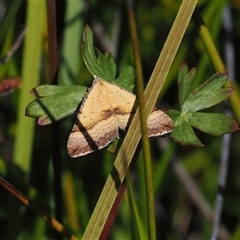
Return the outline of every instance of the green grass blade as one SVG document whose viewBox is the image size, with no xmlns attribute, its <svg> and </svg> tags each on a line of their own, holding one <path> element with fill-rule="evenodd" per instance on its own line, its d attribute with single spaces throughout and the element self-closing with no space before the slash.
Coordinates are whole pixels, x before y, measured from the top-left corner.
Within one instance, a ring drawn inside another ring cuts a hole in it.
<svg viewBox="0 0 240 240">
<path fill-rule="evenodd" d="M 172 141 L 167 147 L 164 151 L 160 159 L 158 159 L 156 166 L 153 167 L 154 170 L 153 175 L 154 176 L 153 178 L 154 194 L 157 195 L 161 189 L 164 177 L 166 176 L 169 166 L 171 162 L 171 158 L 173 155 L 175 151 L 176 146 Z"/>
<path fill-rule="evenodd" d="M 40 75 L 39 71 L 39 67 L 41 59 L 41 51 L 43 35 L 43 25 L 46 14 L 45 13 L 45 1 L 28 1 L 27 10 L 27 15 L 26 24 L 28 31 L 25 39 L 24 46 L 22 70 L 22 86 L 19 98 L 18 107 L 18 113 L 17 120 L 18 118 L 16 133 L 16 137 L 14 149 L 14 163 L 20 167 L 23 171 L 28 171 L 30 167 L 34 133 L 34 125 L 35 121 L 31 119 L 24 116 L 25 108 L 29 102 L 33 100 L 33 97 L 29 93 L 30 90 L 38 84 Z"/>
<path fill-rule="evenodd" d="M 142 216 L 141 217 L 140 212 L 138 206 L 136 202 L 136 197 L 134 193 L 134 191 L 133 184 L 132 184 L 130 172 L 128 172 L 126 177 L 127 189 L 127 194 L 129 206 L 129 209 L 131 213 L 132 224 L 132 228 L 135 235 L 134 236 L 135 239 L 148 239 L 148 236 L 146 230 L 147 229 L 145 225 L 144 227 Z"/>
<path fill-rule="evenodd" d="M 65 84 L 63 85 L 71 84 L 76 81 L 77 76 L 79 75 L 79 71 L 80 67 L 79 63 L 81 63 L 80 45 L 82 37 L 83 27 L 83 22 L 81 17 L 77 17 L 83 15 L 84 7 L 84 1 L 66 1 L 66 8 L 65 27 L 64 31 L 62 48 L 61 55 L 61 61 L 59 69 L 59 84 Z"/>
<path fill-rule="evenodd" d="M 221 28 L 222 30 L 223 12 L 224 8 L 226 7 L 227 1 L 220 1 L 218 5 L 213 1 L 209 1 L 209 4 L 207 8 L 202 12 L 201 13 L 203 17 L 203 18 L 207 25 L 214 41 L 216 42 L 219 36 L 220 32 Z M 197 66 L 197 73 L 195 78 L 193 82 L 193 89 L 197 88 L 202 82 L 203 80 L 203 76 L 205 76 L 207 71 L 208 70 L 210 65 L 208 56 L 207 55 L 205 51 L 202 51 L 201 56 L 199 60 L 199 62 Z M 215 17 L 213 19 L 212 15 L 213 16 Z"/>
</svg>

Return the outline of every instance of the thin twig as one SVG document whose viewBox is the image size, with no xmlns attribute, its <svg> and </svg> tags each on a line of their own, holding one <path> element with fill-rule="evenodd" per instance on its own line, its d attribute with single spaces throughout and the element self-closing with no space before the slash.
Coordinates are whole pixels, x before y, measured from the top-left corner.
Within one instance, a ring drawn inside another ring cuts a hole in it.
<svg viewBox="0 0 240 240">
<path fill-rule="evenodd" d="M 15 188 L 9 183 L 1 177 L 0 178 L 0 185 L 13 195 L 20 201 L 27 206 L 36 213 L 49 223 L 57 232 L 61 232 L 61 234 L 69 239 L 74 240 L 78 239 L 77 238 L 66 230 L 55 218 L 53 218 L 50 216 L 41 208 L 36 204 L 33 202 L 26 196 Z"/>
<path fill-rule="evenodd" d="M 12 56 L 14 54 L 21 44 L 24 37 L 27 31 L 26 27 L 20 34 L 17 38 L 14 43 L 5 56 L 1 58 L 0 63 L 0 67 L 4 64 L 8 62 Z"/>
<path fill-rule="evenodd" d="M 198 188 L 181 163 L 178 159 L 174 159 L 172 163 L 172 166 L 175 173 L 181 182 L 184 186 L 188 194 L 192 201 L 199 210 L 199 211 L 204 217 L 206 219 L 213 222 L 213 212 L 210 207 L 208 203 Z M 225 227 L 226 226 L 221 225 L 219 235 L 220 239 L 229 239 L 230 235 L 228 231 Z"/>
<path fill-rule="evenodd" d="M 100 42 L 102 49 L 106 51 L 111 53 L 114 59 L 116 59 L 117 58 L 119 41 L 120 38 L 119 37 L 121 27 L 122 19 L 121 5 L 122 3 L 120 1 L 116 3 L 116 8 L 114 16 L 115 16 L 113 21 L 112 30 L 112 36 L 110 37 L 107 35 L 103 25 L 102 25 L 100 21 L 97 20 L 93 21 L 92 28 L 97 40 Z"/>
</svg>

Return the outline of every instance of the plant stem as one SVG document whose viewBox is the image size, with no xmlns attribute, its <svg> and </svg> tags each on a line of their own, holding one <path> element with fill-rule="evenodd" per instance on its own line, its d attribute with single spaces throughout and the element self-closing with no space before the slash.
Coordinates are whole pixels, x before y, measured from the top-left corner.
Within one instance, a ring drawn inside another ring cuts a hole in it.
<svg viewBox="0 0 240 240">
<path fill-rule="evenodd" d="M 151 159 L 150 146 L 147 131 L 147 117 L 145 109 L 144 87 L 140 53 L 139 49 L 137 32 L 136 25 L 135 17 L 133 9 L 132 2 L 131 1 L 127 1 L 128 12 L 129 22 L 133 48 L 135 65 L 136 68 L 137 94 L 139 106 L 140 118 L 140 123 L 142 135 L 143 156 L 144 164 L 145 177 L 146 191 L 147 206 L 148 224 L 148 231 L 149 239 L 153 240 L 156 239 L 156 225 L 155 221 L 154 198 L 153 190 L 152 175 L 152 170 Z"/>
<path fill-rule="evenodd" d="M 61 154 L 59 149 L 60 143 L 60 130 L 59 123 L 55 122 L 52 126 L 53 149 L 52 154 L 54 174 L 54 191 L 55 213 L 56 219 L 60 222 L 62 222 L 63 214 L 63 203 L 62 182 L 61 175 L 62 169 L 61 160 Z M 57 43 L 56 20 L 56 2 L 49 0 L 47 2 L 48 26 L 48 34 L 49 56 L 49 76 L 50 80 L 53 84 L 57 84 L 57 72 L 58 68 L 57 55 Z M 63 239 L 62 233 L 56 232 L 56 239 L 61 240 Z"/>
</svg>

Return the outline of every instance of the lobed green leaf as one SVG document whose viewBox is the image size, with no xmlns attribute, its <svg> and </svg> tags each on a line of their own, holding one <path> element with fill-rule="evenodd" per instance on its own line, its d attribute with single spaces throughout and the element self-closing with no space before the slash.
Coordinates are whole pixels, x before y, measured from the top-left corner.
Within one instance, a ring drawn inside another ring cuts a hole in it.
<svg viewBox="0 0 240 240">
<path fill-rule="evenodd" d="M 223 114 L 217 113 L 206 113 L 198 112 L 200 113 L 195 113 L 191 115 L 188 119 L 188 122 L 194 127 L 198 129 L 203 132 L 216 136 L 221 136 L 224 134 L 231 133 L 237 130 L 238 130 L 238 125 L 235 120 L 230 117 Z"/>
<path fill-rule="evenodd" d="M 204 146 L 201 142 L 197 137 L 194 132 L 191 126 L 186 120 L 182 119 L 178 119 L 178 120 L 175 124 L 174 129 L 170 136 L 171 136 L 171 138 L 180 143 L 183 145 L 190 145 L 199 147 L 203 147 Z"/>
<path fill-rule="evenodd" d="M 213 106 L 229 97 L 233 92 L 235 90 L 232 88 L 222 88 L 224 84 L 227 80 L 229 76 L 225 73 L 217 73 L 208 80 L 205 82 L 189 95 L 188 99 L 185 101 L 182 107 L 182 112 L 187 113 L 192 112 L 190 113 L 195 112 Z"/>
<path fill-rule="evenodd" d="M 83 98 L 86 92 L 87 88 L 82 86 L 59 86 L 49 87 L 45 85 L 43 88 L 38 88 L 40 87 L 35 88 L 36 92 L 42 96 L 44 95 L 46 97 L 39 98 L 29 103 L 25 110 L 25 115 L 35 118 L 39 118 L 38 124 L 42 125 L 46 125 L 63 118 L 75 112 Z M 46 93 L 42 92 L 42 89 L 47 89 Z M 49 94 L 52 92 L 52 95 Z M 40 89 L 40 91 L 37 90 Z"/>
<path fill-rule="evenodd" d="M 134 87 L 134 81 L 135 75 L 133 67 L 129 66 L 126 66 L 122 71 L 118 78 L 115 81 L 116 73 L 116 66 L 111 54 L 111 53 L 102 54 L 101 52 L 96 49 L 94 49 L 93 42 L 93 34 L 89 26 L 86 25 L 85 30 L 84 28 L 82 47 L 82 55 L 85 63 L 90 73 L 96 78 L 96 77 L 101 78 L 107 81 L 118 85 L 132 92 Z"/>
<path fill-rule="evenodd" d="M 185 145 L 204 146 L 202 144 L 193 131 L 192 126 L 203 132 L 213 135 L 218 136 L 238 130 L 238 125 L 235 120 L 225 115 L 217 113 L 207 113 L 197 112 L 197 111 L 208 108 L 221 102 L 228 98 L 235 90 L 232 88 L 223 87 L 228 78 L 228 73 L 218 73 L 214 75 L 191 93 L 190 92 L 193 78 L 196 72 L 196 69 L 192 69 L 188 72 L 188 65 L 182 62 L 179 68 L 178 82 L 179 86 L 179 102 L 181 111 L 170 110 L 166 113 L 173 119 L 175 127 L 170 136 L 175 140 Z"/>
<path fill-rule="evenodd" d="M 110 53 L 102 54 L 101 52 L 94 48 L 93 43 L 93 34 L 91 29 L 87 24 L 86 26 L 83 35 L 83 41 L 81 47 L 82 52 L 82 56 L 86 66 L 91 74 L 95 77 L 101 78 L 105 80 L 110 82 L 114 80 L 116 75 L 116 66 L 111 54 Z M 95 56 L 97 52 L 98 57 Z"/>
<path fill-rule="evenodd" d="M 83 86 L 67 85 L 50 85 L 44 84 L 46 85 L 41 85 L 34 88 L 30 91 L 30 95 L 31 94 L 36 97 L 45 97 L 56 94 L 60 93 L 61 94 L 65 94 L 69 92 L 73 92 L 78 91 L 82 92 L 87 88 Z"/>
<path fill-rule="evenodd" d="M 126 66 L 121 72 L 117 79 L 112 83 L 114 83 L 118 85 L 131 92 L 133 91 L 134 86 L 135 72 L 133 67 L 131 66 Z"/>
<path fill-rule="evenodd" d="M 188 73 L 188 66 L 186 63 L 182 62 L 181 63 L 179 68 L 178 81 L 178 91 L 180 108 L 181 110 L 184 103 L 189 96 L 191 90 L 193 78 L 194 78 L 196 72 L 196 68 L 191 69 Z"/>
<path fill-rule="evenodd" d="M 181 115 L 181 112 L 177 110 L 170 109 L 170 110 L 164 112 L 174 121 L 174 124 Z"/>
</svg>

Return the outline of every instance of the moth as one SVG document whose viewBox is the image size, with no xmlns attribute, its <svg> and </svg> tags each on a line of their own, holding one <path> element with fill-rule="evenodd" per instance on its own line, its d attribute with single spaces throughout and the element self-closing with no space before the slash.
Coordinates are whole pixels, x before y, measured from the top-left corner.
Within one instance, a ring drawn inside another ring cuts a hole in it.
<svg viewBox="0 0 240 240">
<path fill-rule="evenodd" d="M 67 147 L 68 152 L 71 157 L 76 157 L 83 156 L 96 150 L 99 150 L 103 148 L 113 141 L 116 137 L 119 138 L 119 129 L 125 131 L 129 126 L 136 109 L 136 95 L 116 85 L 99 78 L 95 78 L 91 87 L 86 94 L 78 113 L 76 121 L 68 138 Z M 165 135 L 173 130 L 173 122 L 169 116 L 162 111 L 154 108 L 149 117 L 147 123 L 148 135 L 149 137 Z"/>
</svg>

